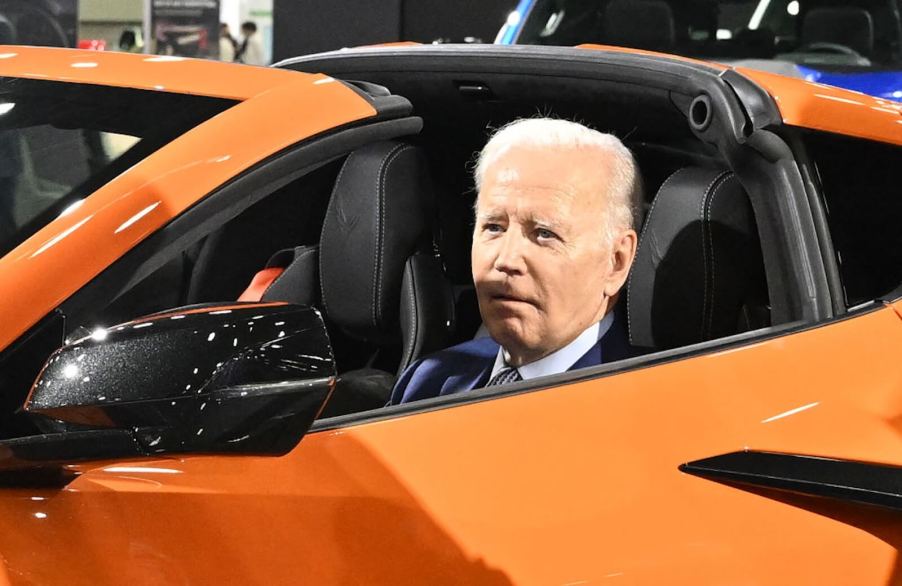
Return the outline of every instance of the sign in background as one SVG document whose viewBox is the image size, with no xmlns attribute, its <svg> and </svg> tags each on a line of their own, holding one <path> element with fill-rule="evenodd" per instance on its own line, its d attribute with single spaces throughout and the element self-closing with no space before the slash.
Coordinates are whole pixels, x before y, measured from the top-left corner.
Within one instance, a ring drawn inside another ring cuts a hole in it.
<svg viewBox="0 0 902 586">
<path fill-rule="evenodd" d="M 219 0 L 150 0 L 150 53 L 188 57 L 219 58 L 219 39 L 220 5 Z"/>
</svg>

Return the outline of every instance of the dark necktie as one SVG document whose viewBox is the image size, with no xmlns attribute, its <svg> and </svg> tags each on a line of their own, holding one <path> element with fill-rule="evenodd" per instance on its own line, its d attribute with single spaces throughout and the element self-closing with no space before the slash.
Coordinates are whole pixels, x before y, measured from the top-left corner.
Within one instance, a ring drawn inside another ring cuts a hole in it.
<svg viewBox="0 0 902 586">
<path fill-rule="evenodd" d="M 516 368 L 510 367 L 503 368 L 493 377 L 491 379 L 486 386 L 491 386 L 510 383 L 522 380 L 520 374 Z"/>
</svg>

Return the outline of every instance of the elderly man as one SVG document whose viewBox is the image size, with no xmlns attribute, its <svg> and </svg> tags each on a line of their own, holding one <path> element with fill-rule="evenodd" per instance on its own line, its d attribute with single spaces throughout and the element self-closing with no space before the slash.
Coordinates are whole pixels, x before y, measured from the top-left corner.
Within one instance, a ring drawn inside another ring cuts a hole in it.
<svg viewBox="0 0 902 586">
<path fill-rule="evenodd" d="M 414 363 L 401 376 L 392 393 L 391 404 L 395 404 L 543 376 L 621 359 L 632 355 L 624 326 L 613 310 L 635 255 L 638 240 L 633 224 L 634 212 L 641 198 L 641 182 L 632 154 L 617 138 L 565 120 L 527 119 L 509 124 L 494 135 L 481 152 L 475 175 L 478 192 L 472 252 L 472 270 L 481 316 L 491 338 L 479 338 L 439 352 Z"/>
</svg>

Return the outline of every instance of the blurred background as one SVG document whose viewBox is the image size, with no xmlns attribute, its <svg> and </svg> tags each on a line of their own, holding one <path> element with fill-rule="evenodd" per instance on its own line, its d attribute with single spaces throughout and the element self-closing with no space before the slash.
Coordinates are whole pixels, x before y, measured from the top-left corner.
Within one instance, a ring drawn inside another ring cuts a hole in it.
<svg viewBox="0 0 902 586">
<path fill-rule="evenodd" d="M 267 64 L 292 56 L 353 46 L 405 40 L 423 42 L 492 42 L 516 2 L 512 0 L 463 0 L 452 2 L 421 0 L 38 0 L 0 0 L 0 43 L 79 47 L 98 50 L 117 50 L 211 58 L 242 59 L 241 48 L 246 36 L 241 24 L 252 21 L 257 29 L 250 36 L 256 49 L 262 50 L 262 62 Z M 220 40 L 230 36 L 232 48 Z"/>
<path fill-rule="evenodd" d="M 750 67 L 842 87 L 893 100 L 902 100 L 902 0 L 0 0 L 0 44 L 30 44 L 196 57 L 265 65 L 295 56 L 356 46 L 403 41 L 426 43 L 485 43 L 570 46 L 591 43 L 631 47 Z"/>
</svg>

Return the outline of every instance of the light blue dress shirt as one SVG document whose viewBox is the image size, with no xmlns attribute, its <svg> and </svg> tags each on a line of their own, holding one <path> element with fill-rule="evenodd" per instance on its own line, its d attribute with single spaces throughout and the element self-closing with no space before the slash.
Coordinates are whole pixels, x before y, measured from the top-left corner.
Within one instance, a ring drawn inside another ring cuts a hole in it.
<svg viewBox="0 0 902 586">
<path fill-rule="evenodd" d="M 526 380 L 567 371 L 574 364 L 607 333 L 614 320 L 614 311 L 609 311 L 602 320 L 590 326 L 566 346 L 534 362 L 522 365 L 517 368 L 522 380 Z M 506 351 L 500 347 L 489 378 L 490 381 L 500 370 L 507 367 L 506 356 Z"/>
</svg>

